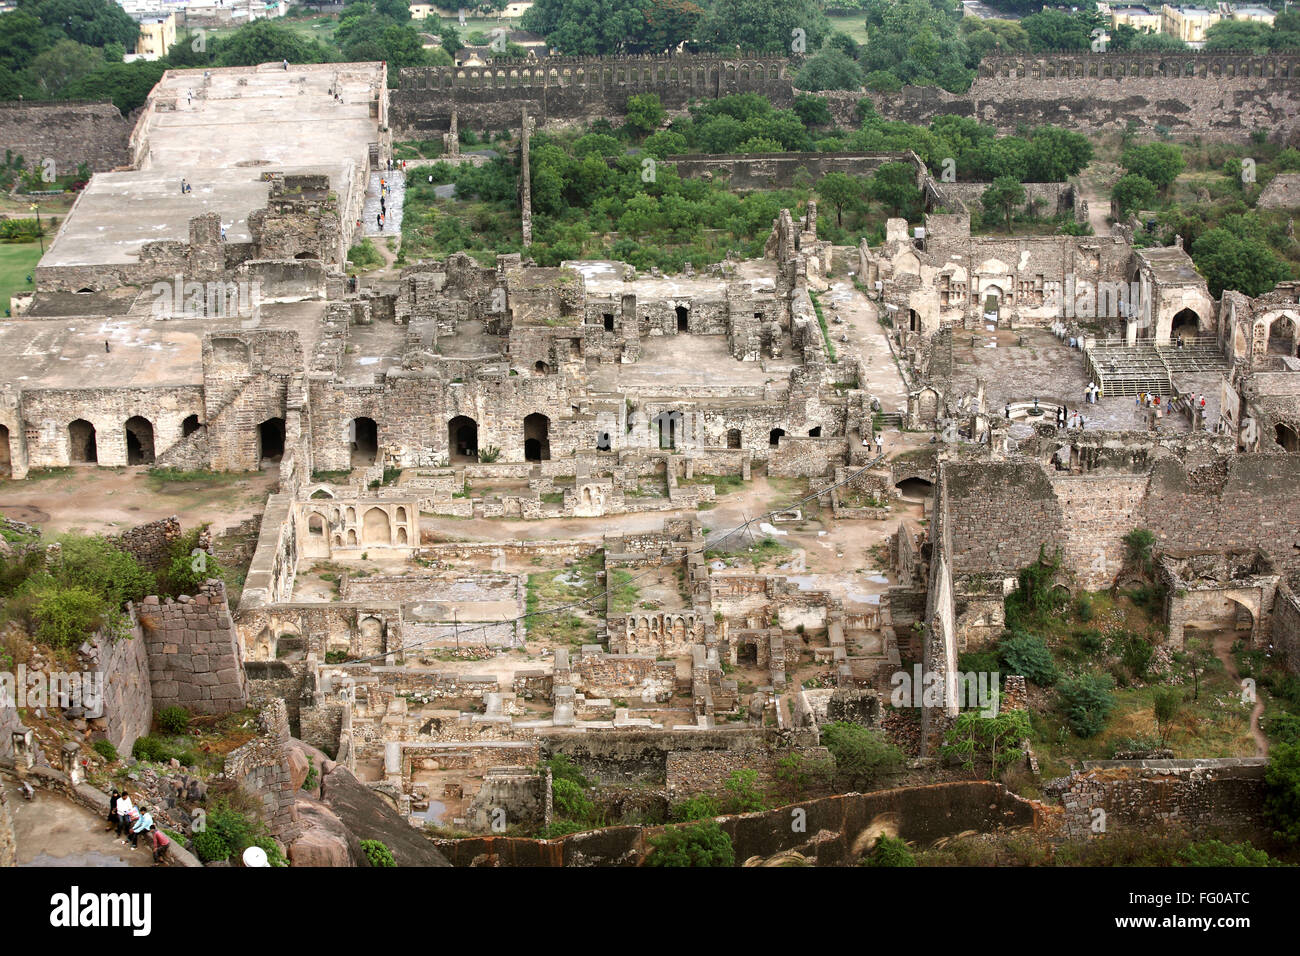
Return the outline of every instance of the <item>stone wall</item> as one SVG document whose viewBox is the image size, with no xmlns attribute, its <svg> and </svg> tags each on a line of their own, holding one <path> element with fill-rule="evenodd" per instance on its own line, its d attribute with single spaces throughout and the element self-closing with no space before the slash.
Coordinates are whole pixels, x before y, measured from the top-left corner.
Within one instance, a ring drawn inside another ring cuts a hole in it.
<svg viewBox="0 0 1300 956">
<path fill-rule="evenodd" d="M 869 176 L 882 165 L 895 162 L 920 162 L 912 152 L 861 153 L 857 152 L 790 152 L 786 153 L 713 154 L 684 154 L 667 157 L 665 163 L 673 165 L 682 179 L 710 178 L 724 181 L 734 190 L 786 188 L 793 186 L 800 170 L 805 171 L 814 182 L 831 172 L 840 172 L 855 176 Z"/>
<path fill-rule="evenodd" d="M 1216 140 L 1243 140 L 1254 130 L 1271 130 L 1275 138 L 1286 139 L 1296 131 L 1300 93 L 1300 54 L 1278 53 L 1260 56 L 1218 53 L 1062 53 L 985 56 L 969 93 L 955 95 L 934 87 L 906 87 L 897 93 L 869 94 L 879 112 L 889 118 L 923 125 L 944 114 L 972 116 L 1008 135 L 1021 125 L 1058 125 L 1086 133 L 1123 132 L 1131 122 L 1148 135 L 1161 125 L 1179 136 L 1197 135 Z"/>
<path fill-rule="evenodd" d="M 170 706 L 180 706 L 199 714 L 224 714 L 242 709 L 247 703 L 248 693 L 238 638 L 231 616 L 222 582 L 211 578 L 196 595 L 162 600 L 155 596 L 144 598 L 137 610 L 148 656 L 154 707 L 161 709 Z"/>
<path fill-rule="evenodd" d="M 0 786 L 0 868 L 16 866 L 16 840 L 5 789 Z"/>
<path fill-rule="evenodd" d="M 496 130 L 517 128 L 523 110 L 541 127 L 549 124 L 622 116 L 630 95 L 655 92 L 667 109 L 683 109 L 691 101 L 747 92 L 761 93 L 779 108 L 790 106 L 793 96 L 791 64 L 786 58 L 755 54 L 729 58 L 721 56 L 551 57 L 542 64 L 507 64 L 479 67 L 409 67 L 401 70 L 399 88 L 391 92 L 389 109 L 394 139 L 425 139 L 450 130 L 453 112 L 461 128 Z"/>
<path fill-rule="evenodd" d="M 65 101 L 61 102 L 0 102 L 0 148 L 11 150 L 25 159 L 25 170 L 38 169 L 45 158 L 53 159 L 57 175 L 73 174 L 82 163 L 89 166 L 91 172 L 104 172 L 130 163 L 128 143 L 134 125 L 110 102 Z"/>
<path fill-rule="evenodd" d="M 1300 602 L 1295 589 L 1290 581 L 1279 582 L 1273 609 L 1271 639 L 1277 654 L 1291 674 L 1300 676 Z"/>
<path fill-rule="evenodd" d="M 263 817 L 272 835 L 283 843 L 291 842 L 296 832 L 294 806 L 297 789 L 294 783 L 287 744 L 290 738 L 287 712 L 283 700 L 271 700 L 258 715 L 259 735 L 255 739 L 231 752 L 226 757 L 224 774 L 261 802 Z"/>
<path fill-rule="evenodd" d="M 161 569 L 168 559 L 174 542 L 180 538 L 182 530 L 178 517 L 174 515 L 156 521 L 134 527 L 114 539 L 115 543 L 124 550 L 132 554 L 143 567 L 153 571 Z"/>
<path fill-rule="evenodd" d="M 1104 820 L 1106 834 L 1122 830 L 1149 831 L 1153 828 L 1172 827 L 1191 831 L 1226 830 L 1253 837 L 1267 832 L 1260 815 L 1264 798 L 1266 758 L 1223 758 L 1186 760 L 1129 760 L 1085 761 L 1082 769 L 1046 785 L 1045 791 L 1059 795 L 1065 811 L 1062 833 L 1071 838 L 1087 838 L 1096 832 L 1097 820 Z"/>
<path fill-rule="evenodd" d="M 753 787 L 760 792 L 773 793 L 780 789 L 782 782 L 777 774 L 780 760 L 794 751 L 759 750 L 749 751 L 697 751 L 671 751 L 666 758 L 666 788 L 670 800 L 677 801 L 702 793 L 718 796 L 726 793 L 726 784 L 733 774 L 739 771 L 754 770 L 758 774 Z M 825 748 L 817 747 L 796 751 L 806 761 L 823 762 L 833 760 Z"/>
<path fill-rule="evenodd" d="M 923 845 L 966 830 L 993 832 L 1003 828 L 1042 826 L 1043 820 L 1039 806 L 1012 794 L 999 784 L 972 781 L 895 789 L 870 793 L 837 795 L 758 813 L 719 818 L 721 827 L 732 839 L 737 866 L 752 856 L 768 857 L 791 849 L 814 859 L 817 865 L 854 864 L 862 849 L 858 845 L 864 832 L 885 816 L 898 826 L 898 838 Z M 551 841 L 501 837 L 434 841 L 438 849 L 456 866 L 637 866 L 650 851 L 649 841 L 664 829 L 627 826 L 586 832 Z M 806 810 L 805 828 L 791 827 L 793 807 Z"/>
<path fill-rule="evenodd" d="M 128 636 L 115 641 L 101 635 L 92 644 L 92 655 L 98 659 L 94 669 L 103 673 L 105 736 L 121 755 L 129 754 L 136 739 L 149 733 L 153 715 L 153 698 L 147 646 L 142 630 L 137 621 Z"/>
</svg>

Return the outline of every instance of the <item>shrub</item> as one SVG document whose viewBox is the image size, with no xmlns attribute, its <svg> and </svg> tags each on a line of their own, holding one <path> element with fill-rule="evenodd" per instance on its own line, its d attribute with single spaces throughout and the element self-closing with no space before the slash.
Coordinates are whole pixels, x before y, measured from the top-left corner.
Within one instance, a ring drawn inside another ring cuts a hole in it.
<svg viewBox="0 0 1300 956">
<path fill-rule="evenodd" d="M 159 729 L 166 733 L 176 735 L 182 734 L 188 731 L 190 722 L 190 714 L 185 708 L 178 706 L 171 706 L 159 711 L 157 715 L 157 722 Z"/>
<path fill-rule="evenodd" d="M 1059 676 L 1057 667 L 1049 649 L 1041 637 L 1024 632 L 1013 632 L 999 644 L 999 653 L 1010 674 L 1019 674 L 1041 686 L 1050 686 L 1056 682 Z"/>
<path fill-rule="evenodd" d="M 670 828 L 661 835 L 650 840 L 652 850 L 645 862 L 646 866 L 663 867 L 731 867 L 736 862 L 731 837 L 712 820 L 691 825 Z"/>
<path fill-rule="evenodd" d="M 1104 729 L 1108 717 L 1115 704 L 1113 693 L 1114 682 L 1108 675 L 1094 674 L 1084 674 L 1061 682 L 1058 689 L 1060 709 L 1072 731 L 1081 738 L 1091 738 Z"/>
<path fill-rule="evenodd" d="M 1247 843 L 1226 844 L 1215 838 L 1187 845 L 1178 855 L 1187 866 L 1202 867 L 1266 867 L 1279 864 L 1265 852 Z"/>
<path fill-rule="evenodd" d="M 92 745 L 92 749 L 107 761 L 114 762 L 119 759 L 118 753 L 112 742 L 106 739 L 98 739 Z"/>
<path fill-rule="evenodd" d="M 1154 653 L 1154 647 L 1150 642 L 1135 634 L 1124 635 L 1120 660 L 1135 680 L 1145 680 L 1150 663 Z"/>
<path fill-rule="evenodd" d="M 39 600 L 35 607 L 33 614 L 36 624 L 36 637 L 38 641 L 55 647 L 68 648 L 77 646 L 110 621 L 110 610 L 99 596 L 81 587 L 49 589 Z"/>
<path fill-rule="evenodd" d="M 1264 729 L 1273 740 L 1279 743 L 1295 744 L 1300 742 L 1300 717 L 1287 713 L 1280 713 L 1275 717 L 1267 719 Z"/>
<path fill-rule="evenodd" d="M 1151 565 L 1153 549 L 1155 541 L 1155 535 L 1148 529 L 1139 528 L 1134 529 L 1123 536 L 1123 541 L 1128 559 L 1135 564 L 1144 569 L 1149 569 Z"/>
<path fill-rule="evenodd" d="M 825 725 L 822 732 L 822 742 L 835 758 L 837 771 L 854 787 L 864 789 L 870 788 L 882 777 L 897 770 L 903 762 L 903 753 L 879 732 L 854 723 L 836 722 Z"/>
<path fill-rule="evenodd" d="M 916 860 L 904 841 L 887 835 L 883 835 L 878 838 L 869 855 L 863 858 L 861 865 L 875 867 L 916 867 Z"/>
<path fill-rule="evenodd" d="M 1264 805 L 1264 819 L 1274 829 L 1275 836 L 1292 844 L 1300 843 L 1300 744 L 1277 744 L 1271 750 L 1265 776 L 1266 790 Z"/>
<path fill-rule="evenodd" d="M 228 860 L 231 855 L 231 847 L 219 834 L 208 829 L 196 832 L 191 837 L 190 848 L 202 862 L 218 862 Z"/>
<path fill-rule="evenodd" d="M 733 771 L 725 784 L 728 811 L 734 813 L 746 813 L 760 811 L 766 808 L 766 801 L 762 793 L 757 790 L 755 786 L 758 774 L 754 769 Z"/>
<path fill-rule="evenodd" d="M 397 867 L 396 862 L 390 850 L 383 842 L 376 840 L 360 840 L 361 847 L 371 865 L 375 867 Z"/>
<path fill-rule="evenodd" d="M 709 819 L 721 815 L 722 809 L 718 801 L 709 795 L 702 794 L 691 797 L 673 807 L 671 817 L 674 821 L 687 822 Z"/>
<path fill-rule="evenodd" d="M 575 820 L 585 820 L 592 810 L 592 803 L 584 791 L 576 784 L 570 780 L 553 778 L 552 785 L 553 802 L 555 813 L 559 816 Z"/>
</svg>

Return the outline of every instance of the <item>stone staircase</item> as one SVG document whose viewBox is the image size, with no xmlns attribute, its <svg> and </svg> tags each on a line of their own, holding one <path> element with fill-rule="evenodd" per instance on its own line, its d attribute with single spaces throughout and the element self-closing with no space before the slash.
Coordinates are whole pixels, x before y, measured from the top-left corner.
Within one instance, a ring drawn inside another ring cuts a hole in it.
<svg viewBox="0 0 1300 956">
<path fill-rule="evenodd" d="M 1148 339 L 1130 346 L 1118 340 L 1099 342 L 1087 351 L 1088 375 L 1102 387 L 1103 395 L 1132 397 L 1144 392 L 1168 396 L 1173 392 L 1172 377 L 1177 374 L 1196 374 L 1222 372 L 1228 368 L 1214 337 L 1184 338 L 1182 349 L 1175 344 L 1157 345 Z"/>
</svg>

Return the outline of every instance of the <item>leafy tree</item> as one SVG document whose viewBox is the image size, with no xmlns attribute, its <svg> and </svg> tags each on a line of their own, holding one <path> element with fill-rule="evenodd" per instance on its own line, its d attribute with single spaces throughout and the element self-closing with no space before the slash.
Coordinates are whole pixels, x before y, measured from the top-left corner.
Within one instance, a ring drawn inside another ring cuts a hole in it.
<svg viewBox="0 0 1300 956">
<path fill-rule="evenodd" d="M 1109 715 L 1115 705 L 1113 693 L 1113 681 L 1110 676 L 1092 673 L 1066 679 L 1058 687 L 1059 706 L 1072 731 L 1081 738 L 1089 738 L 1097 735 L 1104 728 Z"/>
<path fill-rule="evenodd" d="M 871 40 L 862 50 L 861 67 L 868 76 L 876 71 L 888 71 L 904 84 L 938 85 L 953 92 L 962 92 L 969 86 L 978 57 L 973 57 L 958 29 L 962 16 L 960 5 L 956 0 L 865 0 L 866 27 Z"/>
<path fill-rule="evenodd" d="M 667 115 L 657 94 L 653 93 L 635 94 L 629 97 L 626 106 L 626 123 L 636 133 L 643 135 L 656 131 L 663 123 Z"/>
<path fill-rule="evenodd" d="M 903 753 L 878 731 L 849 722 L 832 722 L 822 728 L 822 742 L 835 759 L 837 772 L 851 786 L 861 790 L 869 789 L 885 776 L 896 771 L 903 763 Z"/>
<path fill-rule="evenodd" d="M 279 23 L 268 19 L 259 19 L 240 28 L 228 36 L 214 41 L 214 60 L 218 66 L 250 66 L 286 60 L 294 64 L 303 64 L 329 62 L 331 58 L 329 51 L 317 41 L 305 39 Z"/>
<path fill-rule="evenodd" d="M 56 97 L 71 82 L 104 66 L 104 57 L 101 50 L 81 44 L 69 39 L 61 39 L 48 49 L 36 56 L 32 61 L 28 72 L 38 89 L 47 96 Z"/>
<path fill-rule="evenodd" d="M 1279 281 L 1288 277 L 1291 271 L 1285 263 L 1279 260 L 1265 241 L 1252 237 L 1242 237 L 1225 228 L 1215 228 L 1202 233 L 1194 242 L 1191 253 L 1195 265 L 1205 278 L 1211 294 L 1219 298 L 1224 291 L 1233 290 L 1255 297 L 1272 290 Z"/>
<path fill-rule="evenodd" d="M 1127 172 L 1144 177 L 1159 189 L 1164 190 L 1174 182 L 1185 167 L 1185 161 L 1181 149 L 1176 145 L 1165 143 L 1152 143 L 1130 147 L 1121 154 L 1121 165 Z"/>
<path fill-rule="evenodd" d="M 1031 50 L 1038 51 L 1061 50 L 1087 50 L 1091 48 L 1094 25 L 1081 18 L 1059 10 L 1045 9 L 1021 19 L 1020 25 L 1028 37 Z"/>
<path fill-rule="evenodd" d="M 833 119 L 827 101 L 821 97 L 804 94 L 799 94 L 794 97 L 793 109 L 805 127 L 810 129 L 818 127 L 824 127 L 833 125 Z"/>
<path fill-rule="evenodd" d="M 998 176 L 983 193 L 981 199 L 983 206 L 988 212 L 1004 216 L 1008 232 L 1011 232 L 1013 212 L 1024 205 L 1026 197 L 1025 191 L 1019 180 L 1012 176 Z"/>
<path fill-rule="evenodd" d="M 843 227 L 843 213 L 846 207 L 852 210 L 862 208 L 866 195 L 866 182 L 863 178 L 851 176 L 841 172 L 832 172 L 825 175 L 817 184 L 816 189 L 820 198 L 834 207 L 837 214 L 837 225 Z"/>
<path fill-rule="evenodd" d="M 73 648 L 87 640 L 100 628 L 109 622 L 111 610 L 100 596 L 82 587 L 54 588 L 43 595 L 34 611 L 36 630 L 35 635 L 38 641 L 59 648 Z"/>
<path fill-rule="evenodd" d="M 882 834 L 873 846 L 869 855 L 863 858 L 861 865 L 875 867 L 916 867 L 915 858 L 906 843 L 900 839 Z"/>
<path fill-rule="evenodd" d="M 139 565 L 135 557 L 104 537 L 71 534 L 59 537 L 60 551 L 58 559 L 50 568 L 51 573 L 60 586 L 81 588 L 102 598 L 111 608 L 120 609 L 127 600 L 138 601 L 155 588 L 154 576 Z"/>
<path fill-rule="evenodd" d="M 864 81 L 862 70 L 856 61 L 838 49 L 831 48 L 823 50 L 808 60 L 796 76 L 795 85 L 800 89 L 816 91 L 829 90 L 854 90 L 861 89 Z"/>
<path fill-rule="evenodd" d="M 1250 50 L 1263 53 L 1269 46 L 1269 37 L 1273 30 L 1269 25 L 1255 22 L 1230 20 L 1222 20 L 1209 27 L 1206 31 L 1203 49 L 1207 51 L 1241 51 Z"/>
<path fill-rule="evenodd" d="M 652 850 L 645 861 L 645 865 L 657 867 L 731 867 L 736 863 L 731 837 L 713 820 L 690 825 L 670 827 L 661 835 L 650 839 Z"/>
<path fill-rule="evenodd" d="M 1020 22 L 1000 19 L 981 19 L 977 17 L 966 17 L 959 23 L 959 33 L 963 37 L 972 56 L 980 60 L 987 54 L 1028 51 L 1030 47 L 1030 36 Z"/>
<path fill-rule="evenodd" d="M 878 168 L 871 178 L 868 187 L 869 195 L 889 208 L 895 217 L 918 208 L 921 200 L 921 190 L 916 186 L 914 168 L 908 163 L 897 162 L 884 164 Z"/>
<path fill-rule="evenodd" d="M 866 89 L 876 92 L 896 92 L 902 89 L 903 85 L 902 81 L 892 73 L 884 70 L 875 70 L 865 76 L 863 83 Z"/>
<path fill-rule="evenodd" d="M 1178 37 L 1169 34 L 1157 33 L 1141 33 L 1133 38 L 1127 49 L 1136 52 L 1185 52 L 1190 49 L 1185 41 Z"/>
<path fill-rule="evenodd" d="M 671 817 L 674 821 L 689 822 L 713 818 L 722 814 L 722 807 L 716 798 L 706 794 L 697 794 L 675 805 L 672 810 Z"/>
<path fill-rule="evenodd" d="M 692 36 L 704 13 L 699 6 L 687 0 L 537 0 L 520 21 L 523 28 L 543 35 L 552 48 L 567 55 L 599 55 L 621 53 L 662 53 L 673 49 Z"/>
<path fill-rule="evenodd" d="M 1300 744 L 1284 744 L 1276 744 L 1271 748 L 1265 774 L 1266 789 L 1263 812 L 1265 821 L 1273 828 L 1276 837 L 1292 844 L 1300 843 Z"/>
<path fill-rule="evenodd" d="M 110 0 L 20 0 L 19 10 L 31 13 L 40 20 L 52 38 L 61 35 L 84 45 L 101 48 L 111 43 L 118 43 L 129 49 L 134 49 L 139 33 L 139 27 L 120 5 Z"/>
<path fill-rule="evenodd" d="M 753 769 L 734 771 L 725 783 L 729 813 L 747 813 L 760 811 L 766 809 L 766 801 L 763 795 L 755 786 L 759 774 Z"/>
<path fill-rule="evenodd" d="M 785 53 L 797 52 L 792 46 L 797 30 L 802 31 L 805 52 L 818 50 L 832 31 L 830 24 L 820 6 L 810 0 L 715 0 L 701 21 L 696 35 L 703 46 L 711 50 L 739 49 L 744 52 Z"/>
<path fill-rule="evenodd" d="M 50 47 L 52 42 L 37 17 L 23 8 L 0 16 L 0 66 L 16 71 L 24 70 L 33 62 L 36 56 Z"/>
<path fill-rule="evenodd" d="M 1157 191 L 1156 186 L 1144 176 L 1134 173 L 1130 173 L 1120 178 L 1112 188 L 1112 197 L 1115 201 L 1118 213 L 1121 217 L 1144 208 L 1154 201 Z"/>
</svg>

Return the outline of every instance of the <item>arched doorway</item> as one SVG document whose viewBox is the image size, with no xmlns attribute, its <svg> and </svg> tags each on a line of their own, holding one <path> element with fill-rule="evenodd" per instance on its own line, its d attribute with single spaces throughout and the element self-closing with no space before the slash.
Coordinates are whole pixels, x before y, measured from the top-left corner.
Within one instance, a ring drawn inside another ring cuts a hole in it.
<svg viewBox="0 0 1300 956">
<path fill-rule="evenodd" d="M 1300 452 L 1300 437 L 1295 429 L 1288 425 L 1284 424 L 1278 424 L 1275 429 L 1275 435 L 1277 443 L 1286 451 L 1290 453 L 1295 453 Z"/>
<path fill-rule="evenodd" d="M 928 480 L 916 477 L 911 477 L 899 481 L 895 486 L 900 492 L 903 498 L 910 501 L 922 501 L 933 496 L 933 484 Z"/>
<path fill-rule="evenodd" d="M 392 539 L 389 518 L 387 512 L 383 508 L 373 507 L 366 512 L 363 519 L 362 540 L 363 544 L 390 544 Z"/>
<path fill-rule="evenodd" d="M 549 417 L 539 413 L 533 413 L 524 418 L 524 452 L 526 461 L 542 461 L 550 459 L 549 436 Z"/>
<path fill-rule="evenodd" d="M 914 309 L 908 309 L 908 329 L 912 332 L 920 332 L 922 325 L 919 314 Z"/>
<path fill-rule="evenodd" d="M 1185 308 L 1174 315 L 1171 325 L 1171 341 L 1177 341 L 1180 336 L 1186 339 L 1198 337 L 1199 331 L 1199 318 L 1196 312 L 1189 308 Z"/>
<path fill-rule="evenodd" d="M 726 436 L 726 446 L 730 449 L 740 449 L 742 446 L 742 433 L 740 429 L 736 428 L 732 428 L 727 431 Z"/>
<path fill-rule="evenodd" d="M 151 422 L 141 416 L 133 416 L 125 422 L 125 433 L 128 465 L 139 465 L 152 464 L 154 460 L 154 430 Z"/>
<path fill-rule="evenodd" d="M 822 431 L 821 426 L 815 426 L 808 431 L 808 437 L 815 437 L 813 438 L 821 437 Z"/>
<path fill-rule="evenodd" d="M 377 440 L 377 423 L 369 417 L 359 417 L 350 421 L 348 429 L 351 455 L 350 462 L 353 467 L 375 464 L 378 449 Z"/>
<path fill-rule="evenodd" d="M 779 445 L 780 440 L 785 434 L 785 430 L 780 428 L 775 428 L 770 431 L 769 436 L 769 444 L 774 447 Z"/>
<path fill-rule="evenodd" d="M 8 427 L 4 425 L 0 425 L 0 478 L 7 478 L 12 476 L 12 462 L 10 440 L 10 435 Z"/>
<path fill-rule="evenodd" d="M 448 422 L 448 430 L 449 457 L 451 461 L 478 461 L 478 427 L 476 421 L 466 416 L 456 416 Z"/>
<path fill-rule="evenodd" d="M 257 453 L 259 468 L 263 463 L 276 462 L 283 456 L 285 448 L 285 419 L 276 417 L 266 420 L 258 425 L 258 442 Z"/>
<path fill-rule="evenodd" d="M 193 414 L 186 417 L 182 422 L 182 438 L 187 437 L 200 429 L 201 426 L 197 415 Z"/>
<path fill-rule="evenodd" d="M 76 419 L 68 425 L 69 443 L 69 460 L 73 463 L 97 463 L 96 430 L 91 423 L 83 419 Z"/>
<path fill-rule="evenodd" d="M 549 365 L 544 361 L 539 360 L 534 365 L 534 372 L 539 375 L 545 375 L 549 373 Z"/>
<path fill-rule="evenodd" d="M 689 332 L 689 309 L 684 306 L 677 306 L 675 310 L 677 332 L 682 333 Z"/>
<path fill-rule="evenodd" d="M 1267 333 L 1267 353 L 1295 356 L 1300 348 L 1300 330 L 1296 319 L 1284 313 L 1271 321 Z"/>
</svg>

